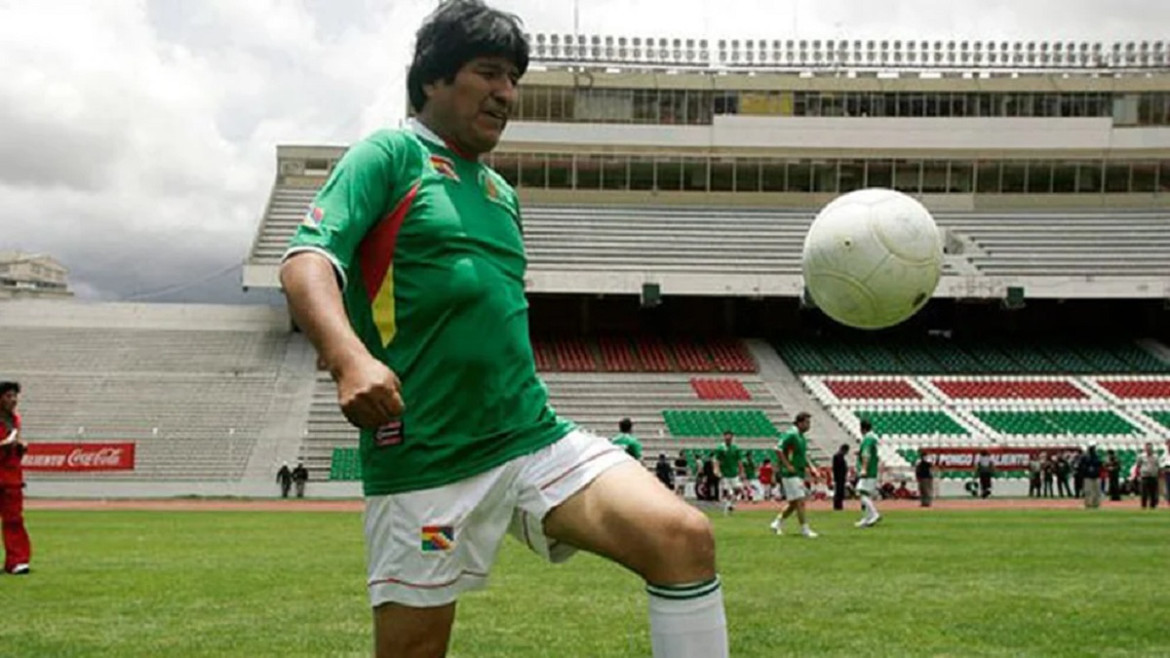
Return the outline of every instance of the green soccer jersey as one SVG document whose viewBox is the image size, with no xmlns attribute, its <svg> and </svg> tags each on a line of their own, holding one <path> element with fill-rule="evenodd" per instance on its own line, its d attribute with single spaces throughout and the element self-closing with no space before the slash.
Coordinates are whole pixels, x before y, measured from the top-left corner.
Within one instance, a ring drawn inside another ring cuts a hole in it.
<svg viewBox="0 0 1170 658">
<path fill-rule="evenodd" d="M 859 477 L 864 478 L 876 478 L 878 475 L 878 455 L 877 451 L 878 441 L 876 435 L 872 433 L 868 433 L 862 438 L 859 449 L 857 461 L 857 472 Z M 863 471 L 863 460 L 868 460 L 868 461 Z"/>
<path fill-rule="evenodd" d="M 793 468 L 788 470 L 781 461 L 778 465 L 781 477 L 795 477 L 804 478 L 808 467 L 807 448 L 807 439 L 796 427 L 792 427 L 781 435 L 778 440 L 777 449 L 786 456 Z"/>
<path fill-rule="evenodd" d="M 714 456 L 719 465 L 721 477 L 728 478 L 739 477 L 739 467 L 742 457 L 742 451 L 739 446 L 734 444 L 728 445 L 720 443 L 714 450 Z"/>
<path fill-rule="evenodd" d="M 749 480 L 754 480 L 757 476 L 757 468 L 754 462 L 750 459 L 744 462 L 744 477 Z"/>
<path fill-rule="evenodd" d="M 613 438 L 612 443 L 621 446 L 629 455 L 638 460 L 642 460 L 642 446 L 639 440 L 631 434 L 625 433 L 620 433 Z"/>
<path fill-rule="evenodd" d="M 400 421 L 359 435 L 364 494 L 382 495 L 440 486 L 467 478 L 559 440 L 574 427 L 557 416 L 547 401 L 547 391 L 536 373 L 530 341 L 524 283 L 526 263 L 519 206 L 514 190 L 488 166 L 459 156 L 423 125 L 414 121 L 408 129 L 378 131 L 350 148 L 331 174 L 292 239 L 288 255 L 300 251 L 320 252 L 332 262 L 341 281 L 349 322 L 369 351 L 399 375 L 405 410 Z"/>
</svg>

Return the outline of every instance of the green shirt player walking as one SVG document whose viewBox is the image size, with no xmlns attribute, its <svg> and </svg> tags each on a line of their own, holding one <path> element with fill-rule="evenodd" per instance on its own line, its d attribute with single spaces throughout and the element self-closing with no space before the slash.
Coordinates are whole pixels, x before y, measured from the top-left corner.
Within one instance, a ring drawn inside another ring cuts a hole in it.
<svg viewBox="0 0 1170 658">
<path fill-rule="evenodd" d="M 647 584 L 653 652 L 656 657 L 727 656 L 726 625 L 710 524 L 703 514 L 681 501 L 617 447 L 557 416 L 536 373 L 529 339 L 521 213 L 514 191 L 478 157 L 496 147 L 517 100 L 517 85 L 528 66 L 528 44 L 517 18 L 471 0 L 450 0 L 441 4 L 419 30 L 406 86 L 415 117 L 406 129 L 379 131 L 351 147 L 315 198 L 281 266 L 281 280 L 294 320 L 312 342 L 337 385 L 339 406 L 348 420 L 360 429 L 369 594 L 374 613 L 376 656 L 440 656 L 446 653 L 459 593 L 484 586 L 503 536 L 509 532 L 545 558 L 560 562 L 578 548 L 610 558 L 642 576 Z"/>
<path fill-rule="evenodd" d="M 778 535 L 783 534 L 783 522 L 795 512 L 801 525 L 802 536 L 815 539 L 818 535 L 810 527 L 807 521 L 805 503 L 808 494 L 805 484 L 805 478 L 809 476 L 808 468 L 810 464 L 806 435 L 811 426 L 811 414 L 802 411 L 796 415 L 793 426 L 778 438 L 777 453 L 781 482 L 787 503 L 785 508 L 769 526 Z"/>
<path fill-rule="evenodd" d="M 629 455 L 640 462 L 642 459 L 643 451 L 641 442 L 632 434 L 633 424 L 629 418 L 623 418 L 619 423 L 619 432 L 612 440 L 613 444 L 621 447 Z"/>
<path fill-rule="evenodd" d="M 862 436 L 858 452 L 857 463 L 858 484 L 857 489 L 862 507 L 862 518 L 854 525 L 859 528 L 867 528 L 879 522 L 882 518 L 873 501 L 878 492 L 879 465 L 878 448 L 878 438 L 873 432 L 871 422 L 867 419 L 860 419 L 859 426 Z"/>
<path fill-rule="evenodd" d="M 721 498 L 723 502 L 724 513 L 728 514 L 734 510 L 734 503 L 742 488 L 741 478 L 743 453 L 739 446 L 734 444 L 734 434 L 730 431 L 723 431 L 723 442 L 714 449 L 712 454 L 719 468 L 720 479 L 719 484 Z"/>
</svg>

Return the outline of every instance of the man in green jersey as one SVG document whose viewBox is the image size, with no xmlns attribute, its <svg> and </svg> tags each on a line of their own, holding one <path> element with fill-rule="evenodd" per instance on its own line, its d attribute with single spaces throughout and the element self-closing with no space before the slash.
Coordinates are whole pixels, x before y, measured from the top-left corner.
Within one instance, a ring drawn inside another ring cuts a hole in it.
<svg viewBox="0 0 1170 658">
<path fill-rule="evenodd" d="M 857 459 L 857 475 L 858 479 L 857 490 L 861 502 L 863 514 L 861 519 L 854 525 L 859 528 L 867 528 L 879 522 L 882 518 L 873 502 L 873 498 L 878 494 L 879 460 L 878 455 L 878 439 L 872 428 L 871 422 L 867 419 L 861 419 L 859 424 L 862 436 Z"/>
<path fill-rule="evenodd" d="M 719 471 L 720 493 L 723 504 L 724 513 L 728 514 L 734 510 L 734 503 L 742 487 L 742 450 L 734 444 L 734 434 L 730 431 L 723 431 L 723 442 L 713 450 L 713 456 Z"/>
<path fill-rule="evenodd" d="M 517 98 L 517 83 L 528 67 L 529 48 L 518 19 L 472 0 L 449 0 L 440 5 L 419 30 L 406 85 L 415 116 L 405 129 L 379 131 L 352 146 L 330 174 L 293 238 L 280 271 L 291 312 L 336 382 L 341 411 L 360 431 L 369 593 L 374 617 L 376 656 L 444 656 L 460 592 L 484 586 L 503 536 L 510 533 L 547 560 L 562 561 L 578 548 L 604 556 L 634 571 L 647 582 L 653 654 L 657 657 L 727 656 L 726 624 L 710 523 L 704 514 L 674 496 L 619 448 L 557 416 L 535 371 L 524 290 L 526 263 L 519 206 L 514 190 L 479 158 L 497 145 Z"/>
<path fill-rule="evenodd" d="M 794 426 L 780 436 L 778 440 L 777 455 L 783 491 L 788 505 L 769 526 L 778 535 L 783 534 L 782 526 L 784 521 L 795 512 L 801 525 L 802 536 L 815 539 L 818 535 L 810 527 L 807 521 L 805 503 L 808 494 L 805 484 L 805 479 L 809 474 L 809 463 L 806 435 L 811 426 L 811 414 L 802 411 L 797 414 L 794 421 Z"/>
<path fill-rule="evenodd" d="M 637 461 L 641 462 L 642 458 L 642 446 L 640 441 L 632 434 L 633 424 L 629 418 L 623 418 L 619 423 L 619 433 L 612 439 L 612 443 L 620 447 L 628 454 Z"/>
</svg>

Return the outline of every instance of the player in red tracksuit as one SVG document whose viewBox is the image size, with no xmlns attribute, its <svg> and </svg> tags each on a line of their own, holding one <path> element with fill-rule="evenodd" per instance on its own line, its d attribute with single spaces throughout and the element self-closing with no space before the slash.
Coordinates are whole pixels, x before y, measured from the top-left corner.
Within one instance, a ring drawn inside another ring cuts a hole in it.
<svg viewBox="0 0 1170 658">
<path fill-rule="evenodd" d="M 4 571 L 19 575 L 28 574 L 31 555 L 30 540 L 23 521 L 23 474 L 21 462 L 28 445 L 19 437 L 20 418 L 16 411 L 20 390 L 19 382 L 0 382 L 0 515 L 5 553 Z"/>
</svg>

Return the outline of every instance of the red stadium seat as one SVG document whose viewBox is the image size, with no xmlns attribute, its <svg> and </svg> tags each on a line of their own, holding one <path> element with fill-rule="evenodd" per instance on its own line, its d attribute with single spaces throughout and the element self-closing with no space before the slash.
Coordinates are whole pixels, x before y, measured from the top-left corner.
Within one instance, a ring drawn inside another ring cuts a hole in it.
<svg viewBox="0 0 1170 658">
<path fill-rule="evenodd" d="M 1098 380 L 1099 385 L 1120 398 L 1133 399 L 1170 399 L 1170 379 L 1136 379 L 1132 380 Z"/>
<path fill-rule="evenodd" d="M 847 380 L 832 379 L 823 381 L 827 388 L 840 399 L 921 399 L 922 397 L 909 383 L 903 380 Z"/>
<path fill-rule="evenodd" d="M 1088 395 L 1067 380 L 933 380 L 932 383 L 942 392 L 951 398 L 962 399 L 1084 399 Z"/>
</svg>

